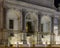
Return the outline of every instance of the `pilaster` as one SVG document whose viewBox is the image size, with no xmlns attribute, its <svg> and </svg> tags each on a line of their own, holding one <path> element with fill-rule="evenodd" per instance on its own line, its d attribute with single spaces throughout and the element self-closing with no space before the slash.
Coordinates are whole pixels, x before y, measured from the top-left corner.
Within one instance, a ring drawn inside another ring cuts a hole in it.
<svg viewBox="0 0 60 48">
<path fill-rule="evenodd" d="M 51 17 L 51 31 L 50 38 L 50 42 L 51 46 L 53 44 L 55 44 L 55 39 L 54 28 L 54 17 Z"/>
<path fill-rule="evenodd" d="M 37 38 L 37 44 L 42 44 L 41 37 L 42 39 L 41 27 L 41 14 L 38 14 L 38 27 Z"/>
<path fill-rule="evenodd" d="M 58 19 L 58 35 L 60 35 L 60 16 Z"/>
<path fill-rule="evenodd" d="M 26 14 L 25 9 L 22 9 L 22 25 L 23 37 L 23 44 L 27 44 L 26 35 L 27 37 L 26 33 L 25 24 L 25 16 Z"/>
</svg>

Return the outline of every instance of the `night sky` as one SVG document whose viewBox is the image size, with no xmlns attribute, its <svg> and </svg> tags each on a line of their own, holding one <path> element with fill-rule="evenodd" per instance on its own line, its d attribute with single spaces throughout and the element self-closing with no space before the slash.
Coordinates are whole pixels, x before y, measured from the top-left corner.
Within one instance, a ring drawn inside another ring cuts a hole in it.
<svg viewBox="0 0 60 48">
<path fill-rule="evenodd" d="M 60 0 L 55 0 L 54 3 L 55 7 L 58 8 L 58 4 L 60 3 Z"/>
</svg>

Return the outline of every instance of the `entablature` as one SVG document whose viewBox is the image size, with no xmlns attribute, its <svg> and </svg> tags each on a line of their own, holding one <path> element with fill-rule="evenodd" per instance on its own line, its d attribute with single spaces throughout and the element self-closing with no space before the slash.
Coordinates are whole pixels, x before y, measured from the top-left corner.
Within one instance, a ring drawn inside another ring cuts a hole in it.
<svg viewBox="0 0 60 48">
<path fill-rule="evenodd" d="M 25 9 L 27 11 L 34 12 L 38 13 L 39 12 L 43 14 L 46 14 L 52 16 L 50 15 L 56 16 L 60 16 L 60 12 L 56 11 L 56 10 L 44 7 L 31 4 L 20 1 L 18 2 L 19 1 L 10 0 L 6 0 L 4 4 L 4 7 L 7 8 L 15 8 L 20 10 Z"/>
</svg>

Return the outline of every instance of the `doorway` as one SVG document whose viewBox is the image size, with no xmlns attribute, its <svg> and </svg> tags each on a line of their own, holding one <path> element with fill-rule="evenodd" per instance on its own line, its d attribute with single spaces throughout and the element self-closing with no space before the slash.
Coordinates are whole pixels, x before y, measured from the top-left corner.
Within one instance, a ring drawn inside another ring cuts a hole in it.
<svg viewBox="0 0 60 48">
<path fill-rule="evenodd" d="M 32 22 L 29 22 L 29 20 L 26 24 L 26 28 L 27 36 L 30 36 L 34 34 L 34 30 Z"/>
</svg>

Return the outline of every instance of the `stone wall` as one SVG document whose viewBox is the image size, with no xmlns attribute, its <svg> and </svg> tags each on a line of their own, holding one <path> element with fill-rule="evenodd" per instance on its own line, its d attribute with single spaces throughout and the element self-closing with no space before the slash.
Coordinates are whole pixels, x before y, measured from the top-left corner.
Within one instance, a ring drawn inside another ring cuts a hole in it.
<svg viewBox="0 0 60 48">
<path fill-rule="evenodd" d="M 0 30 L 4 29 L 3 28 L 3 2 L 4 1 L 0 0 Z"/>
</svg>

